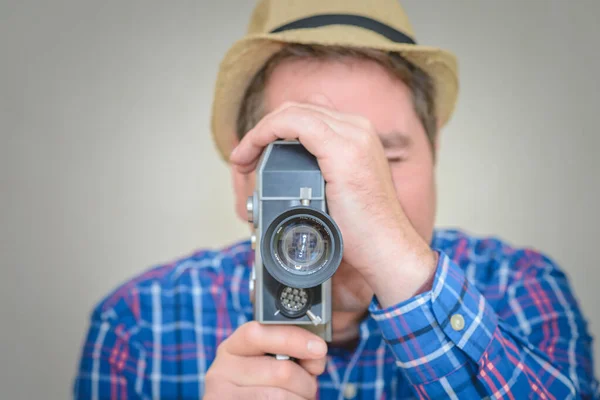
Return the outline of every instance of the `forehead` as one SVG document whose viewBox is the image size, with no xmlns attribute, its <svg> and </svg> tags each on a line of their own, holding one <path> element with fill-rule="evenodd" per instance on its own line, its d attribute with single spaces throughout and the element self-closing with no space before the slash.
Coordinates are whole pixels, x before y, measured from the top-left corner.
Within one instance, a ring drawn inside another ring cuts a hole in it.
<svg viewBox="0 0 600 400">
<path fill-rule="evenodd" d="M 275 67 L 267 83 L 265 90 L 265 104 L 267 113 L 287 101 L 302 102 L 312 94 L 319 93 L 327 96 L 338 111 L 361 115 L 369 119 L 378 131 L 385 132 L 397 130 L 408 131 L 417 120 L 413 107 L 409 88 L 399 79 L 395 77 L 382 66 L 373 61 L 348 58 L 336 60 L 297 59 L 287 60 Z"/>
</svg>

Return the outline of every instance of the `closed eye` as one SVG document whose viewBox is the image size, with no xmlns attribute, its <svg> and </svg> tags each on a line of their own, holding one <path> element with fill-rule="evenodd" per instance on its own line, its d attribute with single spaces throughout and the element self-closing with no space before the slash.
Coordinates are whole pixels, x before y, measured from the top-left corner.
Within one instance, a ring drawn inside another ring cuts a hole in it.
<svg viewBox="0 0 600 400">
<path fill-rule="evenodd" d="M 389 156 L 387 157 L 388 163 L 398 163 L 404 161 L 405 161 L 406 158 L 403 156 Z"/>
<path fill-rule="evenodd" d="M 405 161 L 413 143 L 409 135 L 401 132 L 390 132 L 392 133 L 383 134 L 379 133 L 379 136 L 385 151 L 388 163 L 395 164 Z"/>
</svg>

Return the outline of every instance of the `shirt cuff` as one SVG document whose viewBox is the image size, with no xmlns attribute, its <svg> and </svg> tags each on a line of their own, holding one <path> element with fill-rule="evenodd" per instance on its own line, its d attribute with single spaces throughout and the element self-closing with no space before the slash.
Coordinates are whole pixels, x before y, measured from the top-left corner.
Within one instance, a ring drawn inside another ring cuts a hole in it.
<svg viewBox="0 0 600 400">
<path fill-rule="evenodd" d="M 375 297 L 369 308 L 372 317 L 377 321 L 383 336 L 396 356 L 398 365 L 413 384 L 422 384 L 437 380 L 470 362 L 478 363 L 491 341 L 498 322 L 497 315 L 476 287 L 467 280 L 462 269 L 443 252 L 439 252 L 439 257 L 432 289 L 397 305 L 382 309 Z"/>
</svg>

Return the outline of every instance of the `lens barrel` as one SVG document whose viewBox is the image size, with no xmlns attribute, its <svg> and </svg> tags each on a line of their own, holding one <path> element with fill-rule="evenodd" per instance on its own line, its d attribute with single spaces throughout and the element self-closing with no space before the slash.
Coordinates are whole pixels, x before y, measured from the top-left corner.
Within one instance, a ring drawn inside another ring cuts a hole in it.
<svg viewBox="0 0 600 400">
<path fill-rule="evenodd" d="M 319 285 L 331 277 L 338 268 L 342 258 L 343 244 L 341 233 L 334 221 L 326 214 L 314 208 L 299 206 L 287 210 L 274 219 L 265 231 L 261 244 L 261 252 L 265 268 L 276 280 L 285 285 L 297 288 L 309 288 Z"/>
</svg>

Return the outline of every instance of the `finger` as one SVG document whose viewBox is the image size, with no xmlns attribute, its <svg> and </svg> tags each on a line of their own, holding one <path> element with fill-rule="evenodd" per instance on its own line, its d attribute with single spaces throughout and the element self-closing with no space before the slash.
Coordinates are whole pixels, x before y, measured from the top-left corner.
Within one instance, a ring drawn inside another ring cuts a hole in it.
<svg viewBox="0 0 600 400">
<path fill-rule="evenodd" d="M 305 400 L 309 398 L 304 398 L 286 390 L 278 388 L 268 387 L 248 387 L 246 388 L 240 388 L 239 394 L 236 398 L 247 400 L 262 400 L 267 399 L 280 400 Z"/>
<path fill-rule="evenodd" d="M 325 370 L 327 361 L 327 357 L 316 359 L 304 359 L 298 361 L 299 365 L 303 368 L 309 373 L 314 376 L 318 376 L 322 374 Z"/>
<path fill-rule="evenodd" d="M 222 372 L 227 374 L 228 379 L 237 386 L 248 387 L 253 387 L 257 386 L 266 387 L 274 387 L 286 390 L 304 398 L 311 398 L 315 396 L 318 388 L 316 378 L 295 362 L 288 360 L 277 360 L 271 356 L 245 357 L 233 356 L 229 355 L 227 359 L 223 360 L 227 363 L 227 370 Z"/>
<path fill-rule="evenodd" d="M 322 116 L 327 116 L 326 122 L 339 134 L 352 133 L 356 131 L 355 129 L 349 129 L 348 125 L 358 128 L 362 131 L 367 130 L 369 134 L 373 131 L 371 122 L 366 118 L 357 114 L 342 113 L 337 110 L 326 96 L 318 94 L 314 94 L 306 98 L 308 99 L 304 102 L 287 102 L 269 114 L 274 115 L 283 113 L 289 110 L 302 110 L 313 111 Z"/>
<path fill-rule="evenodd" d="M 292 107 L 285 110 L 268 115 L 252 130 L 247 134 L 231 156 L 230 161 L 237 166 L 239 171 L 246 173 L 254 169 L 263 149 L 270 143 L 278 139 L 289 140 L 299 140 L 307 150 L 320 160 L 332 155 L 333 151 L 342 149 L 348 139 L 343 137 L 355 132 L 357 128 L 345 122 L 337 120 L 320 112 L 303 107 Z"/>
<path fill-rule="evenodd" d="M 265 325 L 259 324 L 256 320 L 243 325 L 235 331 L 233 335 L 224 343 L 226 353 L 242 356 L 257 356 L 267 354 L 284 354 L 299 359 L 314 359 L 324 357 L 327 351 L 327 346 L 323 339 L 308 331 L 296 326 Z"/>
<path fill-rule="evenodd" d="M 337 111 L 337 109 L 331 100 L 328 96 L 322 93 L 313 93 L 306 97 L 305 103 L 312 104 L 325 107 L 326 108 Z"/>
<path fill-rule="evenodd" d="M 310 110 L 322 115 L 330 117 L 326 121 L 333 130 L 345 139 L 352 141 L 360 138 L 364 139 L 367 135 L 379 140 L 378 136 L 370 120 L 358 114 L 351 114 L 339 112 L 334 108 L 330 100 L 323 95 L 312 95 L 307 98 L 306 103 L 287 103 L 285 107 L 294 107 L 303 110 L 303 109 Z"/>
<path fill-rule="evenodd" d="M 302 140 L 303 132 L 307 132 L 309 137 L 305 137 L 304 140 L 311 139 L 312 142 L 318 141 L 318 145 L 323 145 L 328 141 L 335 138 L 337 131 L 333 129 L 334 119 L 307 107 L 286 104 L 266 116 L 251 130 L 246 134 L 231 156 L 232 162 L 242 165 L 250 162 L 256 158 L 268 144 L 276 140 Z"/>
<path fill-rule="evenodd" d="M 323 94 L 319 93 L 310 94 L 303 102 L 287 102 L 274 111 L 283 110 L 293 107 L 305 108 L 319 112 L 329 116 L 337 120 L 352 124 L 359 128 L 364 129 L 372 130 L 372 125 L 369 119 L 359 114 L 348 113 L 340 112 L 329 98 Z"/>
<path fill-rule="evenodd" d="M 290 103 L 300 106 L 304 106 L 319 111 L 339 120 L 351 123 L 360 128 L 365 129 L 372 130 L 372 125 L 369 119 L 359 114 L 346 113 L 340 112 L 330 99 L 326 95 L 319 93 L 314 93 L 307 97 L 304 103 Z"/>
</svg>

